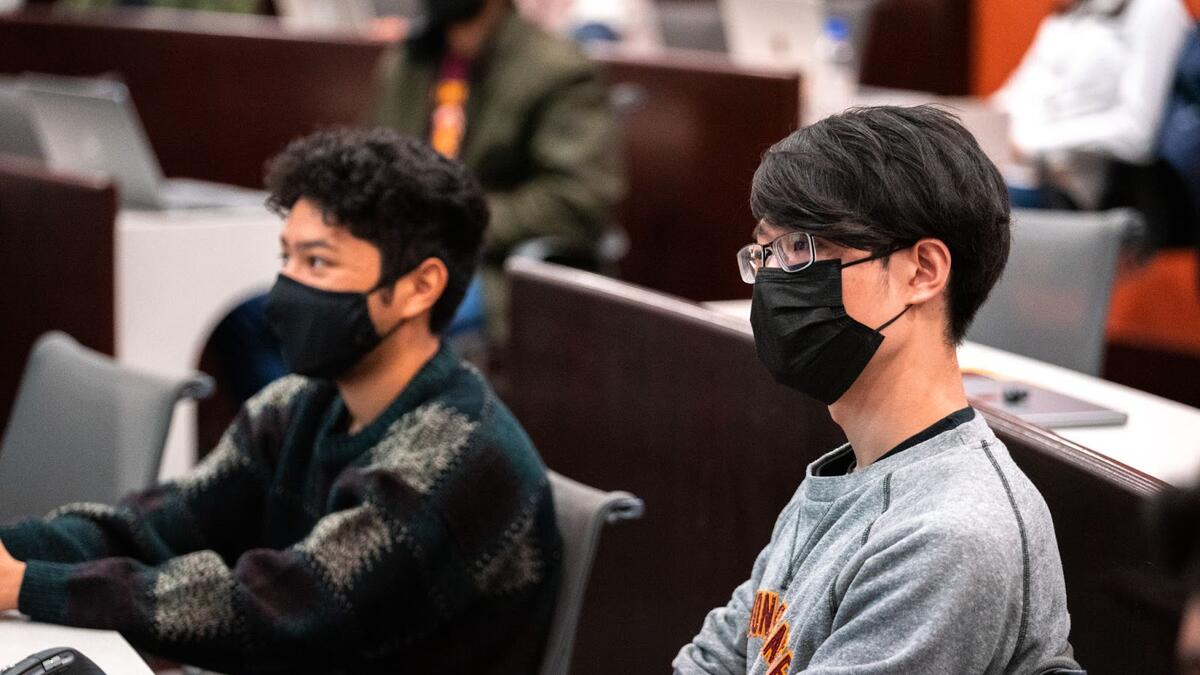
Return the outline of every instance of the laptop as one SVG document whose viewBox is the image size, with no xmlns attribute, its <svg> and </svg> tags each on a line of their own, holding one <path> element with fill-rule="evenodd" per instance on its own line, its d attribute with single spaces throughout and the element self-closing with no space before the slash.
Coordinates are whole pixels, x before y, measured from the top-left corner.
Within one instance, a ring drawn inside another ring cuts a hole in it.
<svg viewBox="0 0 1200 675">
<path fill-rule="evenodd" d="M 125 85 L 116 80 L 25 74 L 20 79 L 20 86 L 32 110 L 46 160 L 53 167 L 69 171 L 105 173 L 112 176 L 120 186 L 122 202 L 130 206 L 162 210 L 251 206 L 264 204 L 265 192 L 191 179 L 165 179 Z"/>
<path fill-rule="evenodd" d="M 13 78 L 0 78 L 0 154 L 14 155 L 43 161 L 44 155 L 40 140 L 26 96 Z"/>
<path fill-rule="evenodd" d="M 999 380 L 977 373 L 963 373 L 964 385 L 968 399 L 1012 414 L 1026 422 L 1051 429 L 1062 428 L 1100 426 L 1120 426 L 1126 424 L 1128 417 L 1126 413 L 1108 408 L 1037 386 L 1019 382 Z"/>
<path fill-rule="evenodd" d="M 364 31 L 370 28 L 371 22 L 378 16 L 374 4 L 369 0 L 276 0 L 276 7 L 281 18 L 287 27 L 300 30 L 343 29 L 351 31 Z"/>
<path fill-rule="evenodd" d="M 806 70 L 813 66 L 816 46 L 822 34 L 826 17 L 832 15 L 844 17 L 850 25 L 850 34 L 860 58 L 863 53 L 871 8 L 879 0 L 719 0 L 730 55 L 735 61 L 750 66 L 795 68 Z"/>
</svg>

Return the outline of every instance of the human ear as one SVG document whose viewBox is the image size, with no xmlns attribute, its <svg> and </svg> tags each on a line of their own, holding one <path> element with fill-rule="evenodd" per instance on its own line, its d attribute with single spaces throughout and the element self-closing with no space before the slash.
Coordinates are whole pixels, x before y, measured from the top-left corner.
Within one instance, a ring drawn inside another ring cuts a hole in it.
<svg viewBox="0 0 1200 675">
<path fill-rule="evenodd" d="M 393 313 L 397 319 L 410 320 L 430 311 L 443 294 L 448 283 L 448 269 L 442 260 L 430 257 L 424 260 L 411 271 L 400 278 L 390 289 L 389 307 L 389 313 Z"/>
<path fill-rule="evenodd" d="M 949 282 L 952 259 L 949 249 L 942 240 L 927 238 L 918 241 L 907 253 L 912 266 L 907 282 L 908 290 L 908 303 L 915 305 L 924 303 L 943 295 Z"/>
</svg>

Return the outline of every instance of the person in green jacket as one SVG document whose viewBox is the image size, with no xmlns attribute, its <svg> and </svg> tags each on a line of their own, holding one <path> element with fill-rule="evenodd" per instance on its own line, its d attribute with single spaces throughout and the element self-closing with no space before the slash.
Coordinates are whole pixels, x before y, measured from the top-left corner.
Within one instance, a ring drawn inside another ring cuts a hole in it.
<svg viewBox="0 0 1200 675">
<path fill-rule="evenodd" d="M 510 0 L 424 0 L 424 17 L 416 22 L 409 39 L 389 50 L 381 65 L 379 94 L 374 123 L 427 138 L 441 154 L 462 159 L 477 175 L 486 192 L 493 219 L 485 242 L 483 275 L 490 337 L 501 344 L 506 338 L 506 294 L 501 271 L 502 261 L 520 242 L 549 235 L 573 245 L 591 246 L 614 221 L 615 209 L 624 189 L 607 89 L 596 66 L 571 43 L 542 31 L 521 17 Z"/>
</svg>

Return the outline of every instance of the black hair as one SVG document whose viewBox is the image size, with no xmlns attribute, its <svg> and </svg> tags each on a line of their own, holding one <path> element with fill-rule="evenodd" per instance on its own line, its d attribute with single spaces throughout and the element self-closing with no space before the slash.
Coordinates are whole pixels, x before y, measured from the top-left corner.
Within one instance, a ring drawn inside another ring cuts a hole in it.
<svg viewBox="0 0 1200 675">
<path fill-rule="evenodd" d="M 336 129 L 324 130 L 296 140 L 269 163 L 267 171 L 268 207 L 284 217 L 300 199 L 308 199 L 320 210 L 329 225 L 347 228 L 352 235 L 376 245 L 382 258 L 380 286 L 390 285 L 427 258 L 441 259 L 449 271 L 447 287 L 432 309 L 430 323 L 432 331 L 439 332 L 450 322 L 467 289 L 479 261 L 483 233 L 490 215 L 480 184 L 461 162 L 444 158 L 421 140 L 386 129 Z"/>
<path fill-rule="evenodd" d="M 881 254 L 929 237 L 943 241 L 953 256 L 948 293 L 948 338 L 954 343 L 961 341 L 976 313 L 1000 277 L 1011 249 L 1010 208 L 1005 183 L 995 166 L 953 114 L 936 106 L 908 107 L 882 106 L 850 109 L 795 132 L 766 151 L 753 180 L 751 205 L 754 217 L 779 228 L 808 231 L 836 244 Z"/>
<path fill-rule="evenodd" d="M 410 58 L 416 62 L 431 62 L 439 59 L 446 48 L 446 29 L 453 24 L 471 20 L 483 12 L 487 0 L 424 0 L 422 9 L 413 20 L 412 31 L 404 43 Z M 512 5 L 514 0 L 508 0 L 508 4 Z"/>
</svg>

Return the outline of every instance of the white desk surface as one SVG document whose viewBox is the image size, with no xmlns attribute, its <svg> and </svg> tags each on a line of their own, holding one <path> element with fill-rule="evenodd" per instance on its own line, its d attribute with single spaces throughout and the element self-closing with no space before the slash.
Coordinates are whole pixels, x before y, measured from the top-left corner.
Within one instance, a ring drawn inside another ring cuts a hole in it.
<svg viewBox="0 0 1200 675">
<path fill-rule="evenodd" d="M 987 371 L 1005 379 L 1016 380 L 1053 390 L 1127 413 L 1130 420 L 1122 426 L 1066 428 L 1054 431 L 1060 436 L 1170 484 L 1181 486 L 1194 484 L 1200 477 L 1200 410 L 1122 385 L 1026 357 L 976 343 L 966 342 L 958 350 L 960 365 L 965 370 Z M 705 307 L 749 321 L 750 301 L 704 302 Z"/>
<path fill-rule="evenodd" d="M 9 666 L 34 653 L 47 649 L 61 647 L 70 647 L 85 655 L 109 675 L 151 675 L 152 671 L 121 635 L 116 632 L 71 628 L 30 622 L 13 613 L 0 613 L 0 669 Z"/>
<path fill-rule="evenodd" d="M 116 252 L 116 353 L 120 363 L 172 377 L 196 370 L 203 347 L 219 321 L 239 303 L 269 288 L 279 268 L 278 243 L 281 220 L 263 207 L 240 207 L 236 208 L 165 211 L 122 210 L 118 216 Z M 187 470 L 195 461 L 195 405 L 189 402 L 178 405 L 165 452 L 161 476 L 168 479 Z"/>
</svg>

